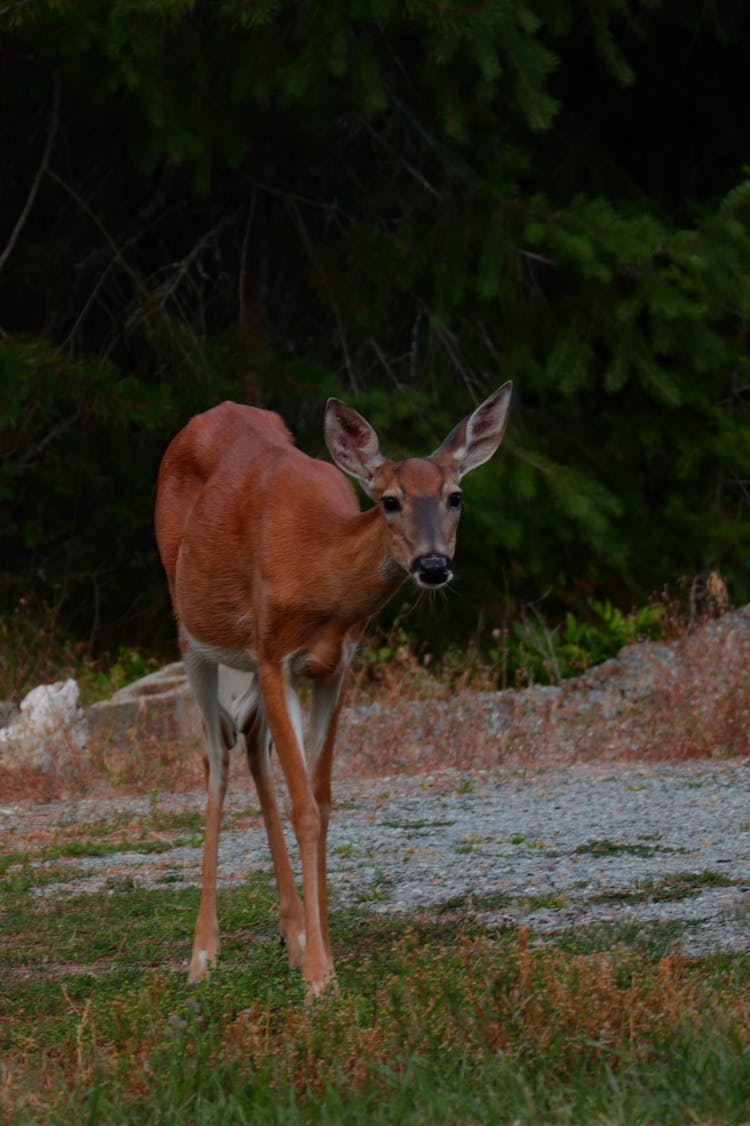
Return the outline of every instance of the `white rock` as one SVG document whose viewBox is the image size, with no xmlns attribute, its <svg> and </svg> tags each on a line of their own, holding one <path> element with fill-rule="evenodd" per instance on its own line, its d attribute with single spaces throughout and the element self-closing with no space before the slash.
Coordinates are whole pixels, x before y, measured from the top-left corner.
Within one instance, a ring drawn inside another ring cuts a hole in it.
<svg viewBox="0 0 750 1126">
<path fill-rule="evenodd" d="M 37 686 L 26 695 L 20 705 L 20 715 L 0 731 L 0 762 L 4 765 L 25 765 L 50 769 L 59 765 L 72 754 L 86 748 L 88 736 L 85 716 L 79 704 L 79 688 L 74 678 L 50 684 Z"/>
</svg>

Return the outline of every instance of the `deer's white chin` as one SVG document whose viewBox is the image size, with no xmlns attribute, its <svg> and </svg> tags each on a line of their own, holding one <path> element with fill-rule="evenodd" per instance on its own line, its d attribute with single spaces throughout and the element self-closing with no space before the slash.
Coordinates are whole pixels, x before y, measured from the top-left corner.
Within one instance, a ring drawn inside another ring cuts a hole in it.
<svg viewBox="0 0 750 1126">
<path fill-rule="evenodd" d="M 453 572 L 448 570 L 446 577 L 436 582 L 427 582 L 417 573 L 413 573 L 411 576 L 419 587 L 426 590 L 438 590 L 450 583 L 453 578 Z"/>
</svg>

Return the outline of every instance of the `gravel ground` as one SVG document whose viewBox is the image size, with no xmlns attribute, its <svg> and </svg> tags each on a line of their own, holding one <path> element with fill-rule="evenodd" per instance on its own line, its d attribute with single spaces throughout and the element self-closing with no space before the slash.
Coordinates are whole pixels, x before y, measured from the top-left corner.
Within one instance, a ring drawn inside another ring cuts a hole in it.
<svg viewBox="0 0 750 1126">
<path fill-rule="evenodd" d="M 405 912 L 437 906 L 471 912 L 492 926 L 523 923 L 540 936 L 590 924 L 675 923 L 675 942 L 688 954 L 745 950 L 750 943 L 750 761 L 650 766 L 612 763 L 523 772 L 444 772 L 421 778 L 400 776 L 341 786 L 330 836 L 330 878 L 334 905 L 370 903 L 378 912 Z M 37 894 L 67 895 L 120 887 L 198 884 L 201 849 L 183 844 L 158 854 L 132 851 L 42 863 L 49 879 L 60 866 L 61 881 L 47 884 Z M 55 826 L 172 813 L 201 806 L 200 794 L 174 797 L 96 800 L 0 808 L 0 825 L 9 848 L 15 835 L 32 830 L 23 818 L 43 819 L 48 832 Z M 228 802 L 228 826 L 222 835 L 220 871 L 224 885 L 241 883 L 249 871 L 271 871 L 262 823 L 250 790 L 244 787 Z M 73 865 L 77 878 L 64 880 Z"/>
<path fill-rule="evenodd" d="M 541 942 L 550 934 L 594 924 L 614 926 L 622 935 L 647 933 L 651 923 L 669 924 L 673 941 L 689 955 L 746 950 L 750 944 L 750 758 L 650 763 L 636 760 L 578 761 L 580 732 L 635 705 L 646 716 L 650 701 L 661 698 L 671 680 L 695 671 L 695 647 L 649 643 L 624 649 L 619 657 L 558 688 L 479 694 L 466 714 L 466 697 L 434 704 L 413 702 L 406 723 L 417 739 L 442 738 L 440 725 L 453 713 L 494 748 L 519 731 L 530 736 L 536 759 L 482 769 L 358 778 L 343 746 L 329 844 L 329 870 L 333 907 L 367 903 L 380 913 L 440 908 L 472 914 L 490 926 L 526 924 Z M 71 799 L 66 801 L 0 803 L 0 842 L 5 852 L 33 853 L 62 840 L 146 841 L 151 848 L 31 863 L 45 870 L 37 895 L 60 896 L 131 886 L 197 885 L 200 879 L 201 837 L 174 816 L 203 809 L 203 795 L 192 793 Z M 262 821 L 247 772 L 233 768 L 221 845 L 220 876 L 225 886 L 241 883 L 251 871 L 272 872 Z M 730 685 L 744 679 L 750 638 L 750 606 L 710 623 L 693 640 L 710 658 L 710 681 Z M 344 725 L 373 724 L 373 705 L 347 715 Z"/>
</svg>

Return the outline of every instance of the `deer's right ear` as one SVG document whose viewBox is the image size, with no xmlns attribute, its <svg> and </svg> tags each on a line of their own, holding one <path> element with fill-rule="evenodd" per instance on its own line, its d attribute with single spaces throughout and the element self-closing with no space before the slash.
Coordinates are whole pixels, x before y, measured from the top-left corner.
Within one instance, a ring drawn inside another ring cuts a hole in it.
<svg viewBox="0 0 750 1126">
<path fill-rule="evenodd" d="M 385 460 L 379 451 L 379 442 L 376 432 L 366 419 L 355 410 L 338 399 L 329 398 L 325 414 L 325 438 L 328 449 L 336 465 L 346 473 L 356 477 L 369 495 L 375 473 Z"/>
</svg>

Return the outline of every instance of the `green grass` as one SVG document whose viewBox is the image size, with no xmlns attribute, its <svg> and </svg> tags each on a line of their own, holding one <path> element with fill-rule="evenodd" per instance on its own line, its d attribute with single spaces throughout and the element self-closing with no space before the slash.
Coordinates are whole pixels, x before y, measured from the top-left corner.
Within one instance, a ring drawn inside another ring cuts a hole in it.
<svg viewBox="0 0 750 1126">
<path fill-rule="evenodd" d="M 607 839 L 595 839 L 579 846 L 574 850 L 578 854 L 588 854 L 596 856 L 609 856 L 623 854 L 645 857 L 649 857 L 663 850 L 654 845 L 644 844 L 634 844 L 618 842 L 613 842 Z"/>
<path fill-rule="evenodd" d="M 592 902 L 621 902 L 626 903 L 675 901 L 696 896 L 708 888 L 735 886 L 740 882 L 709 869 L 698 872 L 669 875 L 658 880 L 648 879 L 638 881 L 631 887 L 611 891 L 590 897 Z"/>
<path fill-rule="evenodd" d="M 385 917 L 352 908 L 334 911 L 332 921 L 341 992 L 306 1008 L 300 977 L 288 969 L 276 935 L 275 893 L 264 879 L 220 894 L 223 947 L 219 965 L 208 983 L 188 988 L 184 974 L 198 894 L 195 889 L 132 890 L 63 899 L 36 897 L 7 874 L 0 903 L 0 1115 L 4 1123 L 271 1123 L 316 1122 L 420 1123 L 742 1123 L 750 1116 L 750 1015 L 747 1004 L 750 958 L 727 958 L 690 962 L 671 954 L 672 930 L 646 944 L 626 943 L 623 930 L 536 945 L 525 932 L 506 927 L 490 935 L 458 909 Z"/>
<path fill-rule="evenodd" d="M 0 857 L 0 895 L 3 887 L 3 878 L 19 866 L 28 869 L 30 864 L 67 859 L 103 857 L 121 852 L 136 852 L 144 854 L 159 854 L 181 846 L 199 847 L 203 840 L 203 818 L 199 812 L 182 812 L 170 814 L 152 813 L 138 821 L 138 832 L 128 836 L 122 817 L 109 821 L 87 824 L 85 837 L 70 837 L 33 850 L 9 852 Z M 190 830 L 189 835 L 181 835 L 180 830 Z"/>
<path fill-rule="evenodd" d="M 410 833 L 430 832 L 439 827 L 449 827 L 455 824 L 455 820 L 418 820 L 414 821 L 392 820 L 384 819 L 381 824 L 386 827 Z"/>
</svg>

